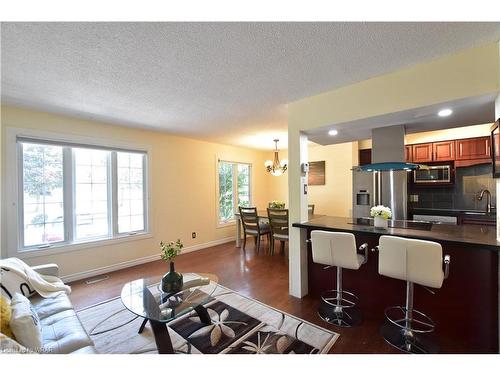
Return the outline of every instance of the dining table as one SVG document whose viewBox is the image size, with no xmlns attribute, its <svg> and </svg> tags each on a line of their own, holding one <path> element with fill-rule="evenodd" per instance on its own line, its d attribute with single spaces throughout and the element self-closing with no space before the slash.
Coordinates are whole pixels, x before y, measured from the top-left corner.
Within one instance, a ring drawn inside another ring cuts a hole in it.
<svg viewBox="0 0 500 375">
<path fill-rule="evenodd" d="M 236 247 L 241 247 L 242 233 L 242 226 L 241 217 L 239 212 L 237 212 L 233 215 L 235 216 L 236 224 L 236 239 L 235 237 L 236 243 Z M 257 210 L 257 214 L 259 221 L 266 222 L 270 221 L 269 220 L 268 214 L 267 210 Z M 309 221 L 314 219 L 317 218 L 324 216 L 324 215 L 313 214 L 309 213 L 308 219 Z"/>
</svg>

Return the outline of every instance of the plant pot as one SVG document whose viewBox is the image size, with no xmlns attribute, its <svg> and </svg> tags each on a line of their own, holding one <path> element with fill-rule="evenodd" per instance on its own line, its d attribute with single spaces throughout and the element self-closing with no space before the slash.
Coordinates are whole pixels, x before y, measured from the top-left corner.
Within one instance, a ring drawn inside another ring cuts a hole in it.
<svg viewBox="0 0 500 375">
<path fill-rule="evenodd" d="M 375 216 L 374 219 L 374 227 L 382 229 L 387 229 L 388 227 L 388 220 L 380 216 Z"/>
<path fill-rule="evenodd" d="M 174 266 L 174 262 L 170 262 L 170 271 L 163 276 L 161 284 L 161 288 L 163 292 L 168 293 L 176 293 L 182 290 L 183 284 L 183 277 L 181 273 L 176 272 Z"/>
</svg>

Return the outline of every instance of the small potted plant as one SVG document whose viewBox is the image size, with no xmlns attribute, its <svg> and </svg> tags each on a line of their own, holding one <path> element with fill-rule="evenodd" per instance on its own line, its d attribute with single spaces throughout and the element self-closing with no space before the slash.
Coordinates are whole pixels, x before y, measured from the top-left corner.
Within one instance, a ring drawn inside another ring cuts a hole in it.
<svg viewBox="0 0 500 375">
<path fill-rule="evenodd" d="M 167 262 L 170 262 L 170 271 L 165 274 L 162 279 L 161 287 L 164 293 L 174 293 L 178 292 L 182 289 L 183 283 L 183 275 L 175 271 L 174 261 L 173 261 L 176 256 L 180 254 L 182 248 L 184 247 L 180 239 L 179 238 L 176 242 L 172 241 L 168 243 L 160 242 L 161 255 L 161 259 Z"/>
<path fill-rule="evenodd" d="M 388 220 L 392 217 L 392 213 L 390 208 L 382 205 L 378 205 L 371 208 L 370 213 L 371 217 L 375 218 L 374 219 L 374 226 L 377 228 L 386 229 L 388 226 Z"/>
<path fill-rule="evenodd" d="M 285 202 L 281 201 L 273 200 L 270 205 L 270 208 L 275 209 L 284 209 L 285 207 Z"/>
</svg>

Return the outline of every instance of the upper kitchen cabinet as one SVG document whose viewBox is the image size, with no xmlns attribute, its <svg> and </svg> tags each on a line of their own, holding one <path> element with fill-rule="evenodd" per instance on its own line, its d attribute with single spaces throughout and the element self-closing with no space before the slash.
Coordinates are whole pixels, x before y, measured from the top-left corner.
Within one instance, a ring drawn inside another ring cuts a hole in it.
<svg viewBox="0 0 500 375">
<path fill-rule="evenodd" d="M 478 137 L 472 138 L 433 142 L 426 143 L 405 145 L 405 161 L 410 162 L 423 164 L 433 162 L 455 162 L 454 167 L 464 167 L 487 163 L 491 163 L 491 144 L 490 137 Z M 359 150 L 359 165 L 368 164 L 372 162 L 371 157 L 371 149 Z"/>
<path fill-rule="evenodd" d="M 426 143 L 422 144 L 418 144 L 412 145 L 412 161 L 415 163 L 422 163 L 429 162 L 433 161 L 433 144 L 431 143 Z"/>
<path fill-rule="evenodd" d="M 490 148 L 490 137 L 481 137 L 479 138 L 462 139 L 456 141 L 456 151 L 457 153 L 456 160 L 485 159 L 489 159 L 491 157 Z"/>
<path fill-rule="evenodd" d="M 413 161 L 412 152 L 412 146 L 408 146 L 410 145 L 406 146 L 405 147 L 405 161 L 407 162 L 411 162 Z"/>
<path fill-rule="evenodd" d="M 435 142 L 431 145 L 433 145 L 433 161 L 451 161 L 455 160 L 455 141 L 443 141 L 441 142 Z"/>
<path fill-rule="evenodd" d="M 360 167 L 362 165 L 371 164 L 371 149 L 361 149 L 363 150 L 359 150 L 359 163 Z"/>
</svg>

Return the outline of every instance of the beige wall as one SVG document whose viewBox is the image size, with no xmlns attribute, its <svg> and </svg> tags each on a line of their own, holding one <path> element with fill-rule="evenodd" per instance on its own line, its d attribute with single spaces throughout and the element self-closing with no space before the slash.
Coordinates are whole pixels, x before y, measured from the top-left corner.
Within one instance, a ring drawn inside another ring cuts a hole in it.
<svg viewBox="0 0 500 375">
<path fill-rule="evenodd" d="M 34 264 L 54 262 L 59 264 L 63 275 L 70 275 L 157 254 L 159 241 L 180 238 L 188 248 L 194 246 L 234 237 L 235 226 L 217 228 L 216 205 L 216 157 L 226 160 L 252 163 L 253 203 L 263 209 L 271 199 L 286 199 L 286 191 L 281 191 L 286 184 L 286 176 L 280 177 L 269 176 L 264 168 L 264 161 L 273 155 L 267 152 L 200 141 L 169 135 L 164 133 L 140 130 L 40 112 L 8 107 L 2 107 L 2 133 L 8 127 L 27 128 L 76 135 L 95 136 L 97 140 L 108 139 L 119 142 L 152 146 L 150 171 L 151 177 L 151 200 L 152 238 L 121 243 L 117 245 L 98 246 L 68 253 L 30 258 L 28 262 Z M 192 240 L 191 235 L 193 231 L 197 232 L 197 238 Z M 2 256 L 6 256 L 5 247 L 2 245 Z M 5 148 L 3 144 L 2 151 L 2 159 L 4 159 Z M 2 217 L 2 228 L 6 223 Z"/>
<path fill-rule="evenodd" d="M 447 129 L 409 134 L 405 135 L 405 144 L 411 144 L 432 142 L 448 140 L 469 138 L 485 136 L 490 136 L 490 129 L 492 124 L 482 124 L 480 125 L 476 125 Z M 372 146 L 371 138 L 366 140 L 359 141 L 359 149 L 370 149 Z"/>
<path fill-rule="evenodd" d="M 309 161 L 325 161 L 325 185 L 308 185 L 308 204 L 315 204 L 315 213 L 333 216 L 350 217 L 352 210 L 352 174 L 351 167 L 358 164 L 358 147 L 357 142 L 349 142 L 340 144 L 325 146 L 315 146 L 309 147 L 308 152 Z"/>
</svg>

